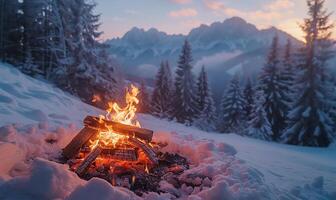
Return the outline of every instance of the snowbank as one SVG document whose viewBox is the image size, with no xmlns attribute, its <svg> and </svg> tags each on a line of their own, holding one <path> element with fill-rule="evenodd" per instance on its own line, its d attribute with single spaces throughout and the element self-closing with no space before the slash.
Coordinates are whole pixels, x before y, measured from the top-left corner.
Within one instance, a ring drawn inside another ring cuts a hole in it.
<svg viewBox="0 0 336 200">
<path fill-rule="evenodd" d="M 89 114 L 96 114 L 100 111 L 82 102 L 78 99 L 70 95 L 51 85 L 39 80 L 34 79 L 21 73 L 15 68 L 7 64 L 0 63 L 0 120 L 0 126 L 1 126 L 13 123 L 19 123 L 24 124 L 44 122 L 48 121 L 49 125 L 67 125 L 74 122 L 77 126 L 81 126 L 84 117 Z"/>
</svg>

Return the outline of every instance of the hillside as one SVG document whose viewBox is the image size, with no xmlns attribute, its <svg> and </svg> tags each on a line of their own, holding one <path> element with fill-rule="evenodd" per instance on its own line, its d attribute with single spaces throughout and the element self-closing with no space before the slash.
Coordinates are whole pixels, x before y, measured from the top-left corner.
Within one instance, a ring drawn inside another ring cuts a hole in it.
<svg viewBox="0 0 336 200">
<path fill-rule="evenodd" d="M 177 189 L 165 182 L 160 186 L 161 194 L 149 193 L 140 197 L 126 189 L 112 186 L 105 181 L 95 178 L 88 181 L 80 180 L 78 176 L 68 170 L 68 166 L 54 162 L 61 150 L 78 131 L 82 126 L 81 120 L 88 114 L 103 114 L 104 112 L 81 102 L 76 98 L 63 92 L 44 82 L 27 77 L 11 66 L 1 63 L 0 98 L 1 119 L 0 138 L 0 159 L 2 163 L 0 167 L 0 199 L 121 199 L 173 199 L 177 197 L 184 199 L 290 199 L 336 199 L 336 193 L 335 189 L 336 163 L 335 159 L 336 151 L 335 144 L 328 148 L 314 148 L 290 146 L 251 139 L 232 134 L 222 134 L 205 132 L 173 122 L 158 119 L 148 115 L 137 115 L 143 127 L 154 130 L 154 141 L 169 142 L 166 151 L 179 153 L 187 157 L 192 166 L 180 176 L 180 180 L 189 181 L 188 176 L 209 177 L 209 181 L 202 188 L 184 187 Z M 56 142 L 51 144 L 46 141 L 51 139 Z"/>
</svg>

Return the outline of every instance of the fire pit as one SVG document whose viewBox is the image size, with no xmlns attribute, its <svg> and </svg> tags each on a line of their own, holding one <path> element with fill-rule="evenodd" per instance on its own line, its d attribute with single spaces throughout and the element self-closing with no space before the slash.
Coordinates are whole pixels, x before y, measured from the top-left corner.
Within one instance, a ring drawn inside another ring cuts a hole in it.
<svg viewBox="0 0 336 200">
<path fill-rule="evenodd" d="M 84 127 L 71 141 L 64 149 L 62 153 L 70 167 L 70 169 L 76 173 L 82 178 L 87 180 L 93 177 L 97 177 L 105 179 L 113 185 L 126 187 L 134 191 L 140 195 L 144 192 L 149 191 L 157 191 L 159 183 L 166 173 L 179 174 L 189 167 L 186 159 L 176 154 L 163 153 L 159 150 L 167 144 L 158 143 L 152 142 L 153 131 L 141 127 L 139 122 L 135 120 L 136 106 L 138 103 L 137 95 L 140 91 L 131 84 L 131 88 L 126 94 L 126 108 L 121 108 L 115 103 L 109 103 L 106 116 L 93 117 L 88 115 L 84 120 Z"/>
</svg>

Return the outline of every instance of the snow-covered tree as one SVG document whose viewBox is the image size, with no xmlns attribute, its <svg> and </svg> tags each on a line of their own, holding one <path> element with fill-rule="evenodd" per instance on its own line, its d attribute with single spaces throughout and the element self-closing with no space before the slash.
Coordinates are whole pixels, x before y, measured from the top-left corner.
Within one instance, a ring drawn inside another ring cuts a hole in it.
<svg viewBox="0 0 336 200">
<path fill-rule="evenodd" d="M 87 102 L 91 102 L 92 95 L 97 91 L 107 91 L 102 95 L 113 97 L 115 84 L 114 71 L 113 67 L 107 54 L 107 46 L 99 43 L 98 38 L 101 33 L 98 31 L 99 25 L 99 15 L 94 14 L 95 3 L 88 0 L 24 0 L 20 1 L 16 0 L 11 1 L 0 0 L 0 58 L 5 61 L 21 67 L 24 72 L 32 75 L 37 72 L 44 78 L 53 82 L 60 87 L 67 90 L 80 97 Z"/>
<path fill-rule="evenodd" d="M 38 71 L 36 70 L 38 70 L 36 65 L 34 64 L 32 55 L 30 50 L 28 49 L 27 48 L 25 58 L 25 62 L 24 62 L 21 67 L 20 65 L 20 70 L 24 73 L 31 76 L 35 76 L 36 75 Z"/>
<path fill-rule="evenodd" d="M 250 115 L 250 120 L 248 121 L 248 125 L 245 131 L 245 134 L 250 137 L 256 138 L 264 140 L 272 140 L 272 131 L 270 122 L 269 122 L 264 109 L 265 98 L 262 90 L 258 90 L 260 91 L 257 91 L 254 97 L 254 103 Z"/>
<path fill-rule="evenodd" d="M 203 65 L 197 81 L 197 95 L 196 97 L 198 105 L 198 108 L 201 112 L 204 108 L 206 99 L 209 95 L 208 92 L 209 92 L 209 88 L 208 83 L 207 74 Z"/>
<path fill-rule="evenodd" d="M 273 135 L 272 136 L 273 140 L 278 140 L 282 131 L 285 126 L 286 117 L 286 113 L 288 109 L 288 95 L 285 82 L 281 77 L 281 69 L 279 57 L 278 37 L 276 35 L 272 42 L 270 51 L 265 65 L 262 70 L 261 74 L 259 78 L 259 89 L 263 90 L 265 98 L 264 108 L 266 112 L 268 120 L 271 124 L 272 130 Z"/>
<path fill-rule="evenodd" d="M 245 125 L 245 118 L 244 107 L 245 103 L 242 92 L 240 86 L 239 80 L 239 76 L 236 74 L 231 81 L 226 92 L 223 95 L 221 102 L 221 111 L 219 129 L 222 132 L 235 132 L 240 133 L 243 129 Z"/>
<path fill-rule="evenodd" d="M 199 112 L 196 99 L 196 91 L 194 77 L 192 73 L 192 55 L 191 48 L 189 42 L 185 40 L 181 53 L 179 57 L 178 65 L 176 70 L 175 83 L 175 88 L 173 106 L 172 117 L 176 118 L 177 121 L 181 123 L 191 124 L 198 113 Z"/>
<path fill-rule="evenodd" d="M 305 45 L 300 52 L 300 59 L 299 67 L 302 71 L 299 76 L 298 82 L 296 85 L 296 100 L 292 109 L 289 114 L 289 125 L 282 136 L 283 142 L 290 144 L 312 146 L 327 146 L 334 140 L 334 129 L 335 123 L 331 120 L 330 111 L 336 105 L 333 90 L 333 86 L 330 81 L 329 74 L 326 67 L 327 62 L 330 57 L 330 48 L 332 44 L 330 40 L 332 26 L 334 25 L 330 23 L 330 15 L 324 8 L 324 0 L 308 0 L 307 3 L 309 9 L 307 17 L 301 27 L 305 34 Z"/>
<path fill-rule="evenodd" d="M 93 12 L 96 5 L 93 3 L 89 3 L 85 0 L 81 0 L 69 1 L 59 0 L 60 12 L 65 16 L 61 18 L 66 21 L 66 25 L 62 22 L 65 33 L 67 50 L 67 59 L 68 61 L 65 74 L 67 82 L 64 87 L 64 88 L 80 97 L 87 102 L 91 102 L 91 99 L 98 87 L 106 87 L 100 84 L 108 82 L 114 83 L 113 71 L 114 73 L 113 67 L 109 62 L 109 57 L 106 55 L 107 47 L 98 42 L 98 38 L 102 32 L 98 32 L 99 24 L 99 15 L 94 14 Z M 111 92 L 112 95 L 114 91 L 105 91 L 107 92 Z"/>
<path fill-rule="evenodd" d="M 155 84 L 152 97 L 152 113 L 157 116 L 162 118 L 165 117 L 169 117 L 170 111 L 171 113 L 172 108 L 171 103 L 172 105 L 173 86 L 174 88 L 173 83 L 171 71 L 168 61 L 162 61 L 160 67 L 156 76 Z"/>
<path fill-rule="evenodd" d="M 244 100 L 245 104 L 244 107 L 244 111 L 248 119 L 251 115 L 254 103 L 254 91 L 251 80 L 252 79 L 248 78 L 245 86 L 243 92 Z"/>
<path fill-rule="evenodd" d="M 142 81 L 140 85 L 139 102 L 137 111 L 141 113 L 149 113 L 151 110 L 151 101 L 150 96 L 144 81 Z"/>
<path fill-rule="evenodd" d="M 203 66 L 199 75 L 197 85 L 197 98 L 198 108 L 200 112 L 197 120 L 195 120 L 194 124 L 203 130 L 210 131 L 211 131 L 215 130 L 216 126 L 217 117 L 216 116 L 216 111 L 213 98 L 212 99 L 212 94 L 208 84 L 208 79 L 207 74 Z"/>
<path fill-rule="evenodd" d="M 292 46 L 291 41 L 289 38 L 285 47 L 285 51 L 284 56 L 282 62 L 282 66 L 281 77 L 284 81 L 286 84 L 286 88 L 290 94 L 291 90 L 290 88 L 291 88 L 295 82 L 296 72 L 292 54 L 293 54 Z"/>
<path fill-rule="evenodd" d="M 24 62 L 23 38 L 23 18 L 22 2 L 16 1 L 0 0 L 0 56 L 3 61 L 11 63 L 18 66 Z"/>
<path fill-rule="evenodd" d="M 287 42 L 285 48 L 284 54 L 281 62 L 280 75 L 281 82 L 283 87 L 281 89 L 283 92 L 287 106 L 287 110 L 284 110 L 285 114 L 285 116 L 287 116 L 289 111 L 290 111 L 290 105 L 294 102 L 293 98 L 296 98 L 292 95 L 294 94 L 293 87 L 295 83 L 297 76 L 298 72 L 294 62 L 293 55 L 292 44 L 290 39 L 287 39 Z"/>
</svg>

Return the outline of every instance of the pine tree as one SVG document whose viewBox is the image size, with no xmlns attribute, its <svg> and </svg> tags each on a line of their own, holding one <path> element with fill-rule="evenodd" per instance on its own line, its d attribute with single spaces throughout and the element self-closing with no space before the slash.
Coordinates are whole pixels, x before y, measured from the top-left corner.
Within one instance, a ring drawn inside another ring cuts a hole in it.
<svg viewBox="0 0 336 200">
<path fill-rule="evenodd" d="M 1 11 L 0 14 L 1 19 L 0 20 L 0 28 L 1 26 L 0 33 L 0 55 L 2 60 L 18 66 L 24 62 L 23 41 L 23 23 L 22 18 L 23 20 L 22 2 L 16 1 L 0 0 Z"/>
<path fill-rule="evenodd" d="M 335 125 L 331 119 L 329 111 L 336 105 L 334 96 L 331 92 L 333 87 L 328 76 L 326 64 L 331 54 L 330 48 L 332 44 L 330 40 L 331 32 L 333 24 L 329 23 L 330 14 L 323 8 L 325 0 L 308 0 L 307 4 L 309 8 L 308 15 L 301 27 L 306 35 L 305 39 L 306 41 L 305 45 L 300 52 L 300 60 L 299 67 L 301 71 L 296 88 L 296 100 L 293 108 L 289 114 L 289 126 L 282 136 L 284 142 L 290 144 L 312 146 L 327 146 L 333 141 L 334 135 L 333 128 Z"/>
<path fill-rule="evenodd" d="M 249 118 L 251 115 L 254 103 L 254 91 L 251 80 L 249 77 L 246 83 L 245 87 L 243 91 L 244 100 L 245 104 L 244 107 L 244 111 L 249 121 Z"/>
<path fill-rule="evenodd" d="M 208 93 L 209 88 L 208 83 L 207 74 L 205 71 L 205 69 L 203 65 L 202 68 L 198 78 L 197 85 L 197 95 L 196 97 L 198 105 L 198 109 L 201 111 L 204 109 L 205 105 L 206 98 L 210 95 Z"/>
<path fill-rule="evenodd" d="M 245 133 L 246 135 L 255 138 L 265 140 L 272 140 L 272 134 L 271 125 L 267 118 L 266 113 L 264 109 L 265 98 L 264 97 L 263 91 L 259 90 L 255 94 L 253 107 L 250 114 L 250 120 L 248 121 L 248 125 L 246 130 Z"/>
<path fill-rule="evenodd" d="M 216 130 L 216 125 L 218 118 L 217 119 L 216 109 L 214 101 L 212 97 L 211 91 L 209 89 L 208 94 L 209 92 L 209 96 L 206 97 L 204 107 L 202 111 L 200 111 L 199 117 L 195 120 L 194 124 L 201 129 L 207 131 L 212 131 Z"/>
<path fill-rule="evenodd" d="M 171 109 L 172 105 L 173 86 L 173 82 L 170 67 L 168 61 L 164 61 L 166 62 L 162 62 L 159 69 L 156 77 L 155 84 L 152 97 L 152 113 L 157 116 L 162 118 L 167 117 L 169 117 L 169 113 L 171 112 L 172 108 Z"/>
<path fill-rule="evenodd" d="M 291 41 L 289 38 L 285 47 L 285 51 L 284 56 L 282 62 L 282 72 L 281 77 L 284 81 L 286 84 L 286 90 L 287 88 L 288 92 L 291 92 L 290 88 L 293 86 L 295 79 L 296 75 L 295 73 L 294 62 L 292 56 L 293 51 L 292 50 L 292 46 Z"/>
<path fill-rule="evenodd" d="M 20 70 L 24 73 L 31 76 L 35 76 L 36 75 L 38 71 L 37 71 L 38 69 L 36 65 L 34 63 L 33 58 L 31 52 L 31 51 L 32 50 L 28 49 L 27 48 L 25 58 L 25 62 L 24 62 L 21 67 L 20 65 Z"/>
<path fill-rule="evenodd" d="M 222 132 L 235 132 L 239 133 L 243 128 L 244 127 L 245 119 L 244 106 L 245 104 L 242 92 L 240 88 L 239 78 L 240 77 L 236 74 L 231 81 L 229 86 L 227 90 L 223 95 L 223 97 L 221 103 L 221 117 L 219 126 L 219 130 Z"/>
<path fill-rule="evenodd" d="M 99 15 L 95 15 L 93 11 L 96 5 L 83 0 L 76 0 L 71 2 L 67 1 L 63 2 L 63 6 L 69 6 L 71 9 L 61 8 L 62 12 L 68 17 L 64 19 L 69 21 L 65 27 L 64 25 L 65 35 L 67 38 L 66 43 L 68 48 L 67 55 L 69 62 L 66 68 L 66 75 L 68 82 L 65 87 L 66 89 L 80 97 L 85 101 L 90 103 L 92 97 L 97 89 L 102 86 L 99 84 L 109 81 L 113 83 L 115 79 L 112 74 L 113 72 L 112 67 L 109 63 L 109 59 L 104 52 L 107 51 L 106 46 L 99 43 L 98 38 L 102 32 L 98 32 L 99 24 Z M 104 73 L 109 73 L 108 75 L 104 75 Z M 113 94 L 113 91 L 105 91 L 110 92 Z"/>
<path fill-rule="evenodd" d="M 216 111 L 213 98 L 212 99 L 212 94 L 208 84 L 208 79 L 207 74 L 203 66 L 199 75 L 197 85 L 197 98 L 198 108 L 200 111 L 198 119 L 196 120 L 194 124 L 203 130 L 210 131 L 211 131 L 215 130 L 216 126 L 217 117 L 216 116 Z"/>
<path fill-rule="evenodd" d="M 278 38 L 279 37 L 275 36 L 271 45 L 271 48 L 265 65 L 262 70 L 261 76 L 259 78 L 259 89 L 263 90 L 265 97 L 265 101 L 264 108 L 266 112 L 268 120 L 271 124 L 273 136 L 272 137 L 274 141 L 278 140 L 282 131 L 285 126 L 286 117 L 286 113 L 288 109 L 288 97 L 287 90 L 285 87 L 285 83 L 281 77 L 281 72 L 279 56 Z"/>
<path fill-rule="evenodd" d="M 283 110 L 285 111 L 285 116 L 287 116 L 289 111 L 290 111 L 290 106 L 293 102 L 293 94 L 294 92 L 292 88 L 295 83 L 296 79 L 296 73 L 297 73 L 292 54 L 293 54 L 291 41 L 289 38 L 286 45 L 284 55 L 281 64 L 280 75 L 281 81 L 283 84 L 282 90 L 284 91 L 285 96 L 285 100 L 287 103 L 287 110 Z"/>
<path fill-rule="evenodd" d="M 151 111 L 151 107 L 150 102 L 151 102 L 149 93 L 145 84 L 144 81 L 142 81 L 140 86 L 139 101 L 138 108 L 138 112 L 143 113 L 149 113 Z"/>
<path fill-rule="evenodd" d="M 185 123 L 189 125 L 191 124 L 198 113 L 198 108 L 196 100 L 195 87 L 194 77 L 192 73 L 192 66 L 191 62 L 192 62 L 191 48 L 188 41 L 186 40 L 183 45 L 181 54 L 179 58 L 178 65 L 176 70 L 175 85 L 175 91 L 174 98 L 172 115 L 177 121 L 181 123 Z"/>
</svg>

